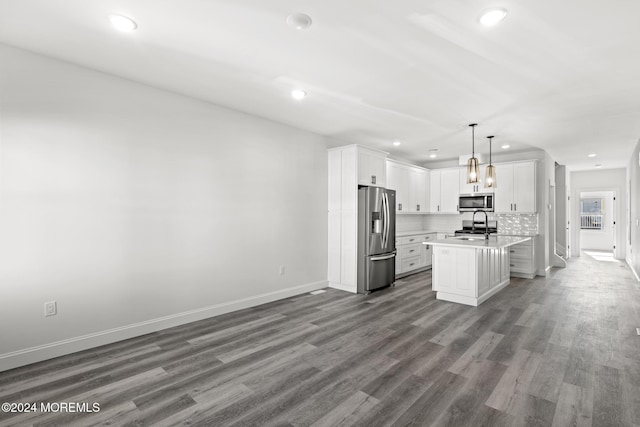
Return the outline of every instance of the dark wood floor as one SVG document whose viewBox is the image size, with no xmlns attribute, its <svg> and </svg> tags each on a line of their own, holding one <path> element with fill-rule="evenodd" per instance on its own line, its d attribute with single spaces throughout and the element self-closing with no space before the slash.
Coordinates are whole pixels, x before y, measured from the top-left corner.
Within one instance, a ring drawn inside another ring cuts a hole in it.
<svg viewBox="0 0 640 427">
<path fill-rule="evenodd" d="M 586 255 L 570 261 L 568 268 L 554 270 L 548 278 L 512 279 L 512 284 L 478 308 L 469 307 L 435 300 L 429 271 L 399 281 L 396 287 L 367 296 L 353 295 L 334 290 L 318 295 L 307 294 L 18 369 L 0 373 L 0 402 L 98 402 L 102 410 L 89 414 L 0 414 L 0 425 L 85 425 L 324 426 L 352 425 L 503 426 L 531 425 L 578 426 L 640 426 L 640 337 L 635 334 L 640 324 L 640 290 L 628 267 L 621 263 L 599 262 Z"/>
</svg>

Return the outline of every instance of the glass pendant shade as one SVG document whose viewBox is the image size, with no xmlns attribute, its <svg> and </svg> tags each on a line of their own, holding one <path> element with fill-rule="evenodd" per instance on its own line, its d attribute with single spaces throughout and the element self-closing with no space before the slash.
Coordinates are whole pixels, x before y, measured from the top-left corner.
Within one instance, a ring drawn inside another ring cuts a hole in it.
<svg viewBox="0 0 640 427">
<path fill-rule="evenodd" d="M 467 183 L 478 183 L 479 179 L 479 168 L 478 159 L 475 157 L 471 157 L 467 163 Z"/>
<path fill-rule="evenodd" d="M 491 156 L 492 152 L 492 140 L 495 136 L 488 136 L 490 149 L 489 156 L 489 165 L 487 165 L 485 172 L 485 179 L 484 188 L 495 188 L 497 185 L 496 175 L 496 171 L 495 166 L 492 165 L 492 160 Z"/>
<path fill-rule="evenodd" d="M 471 184 L 479 182 L 479 167 L 478 160 L 475 156 L 475 127 L 478 124 L 469 124 L 472 130 L 472 156 L 468 159 L 467 166 L 467 183 Z"/>
<path fill-rule="evenodd" d="M 487 188 L 494 188 L 497 186 L 496 175 L 496 171 L 495 167 L 491 164 L 490 164 L 486 166 L 485 175 L 485 182 L 484 187 Z"/>
</svg>

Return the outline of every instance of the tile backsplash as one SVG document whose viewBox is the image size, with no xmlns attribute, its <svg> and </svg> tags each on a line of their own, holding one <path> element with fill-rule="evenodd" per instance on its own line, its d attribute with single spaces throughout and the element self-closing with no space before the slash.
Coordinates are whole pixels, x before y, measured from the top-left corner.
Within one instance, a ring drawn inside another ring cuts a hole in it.
<svg viewBox="0 0 640 427">
<path fill-rule="evenodd" d="M 498 221 L 498 232 L 502 234 L 538 235 L 538 214 L 494 214 L 490 215 L 490 219 L 494 219 Z"/>
<path fill-rule="evenodd" d="M 406 215 L 397 215 L 397 231 L 429 230 L 431 231 L 452 232 L 461 228 L 463 220 L 472 220 L 473 213 L 468 212 L 460 214 L 448 214 Z M 503 234 L 538 235 L 538 214 L 498 214 L 488 213 L 489 220 L 498 220 L 498 232 Z"/>
<path fill-rule="evenodd" d="M 399 215 L 396 215 L 396 232 L 418 231 L 423 229 L 423 217 L 426 215 L 410 215 L 403 214 Z"/>
</svg>

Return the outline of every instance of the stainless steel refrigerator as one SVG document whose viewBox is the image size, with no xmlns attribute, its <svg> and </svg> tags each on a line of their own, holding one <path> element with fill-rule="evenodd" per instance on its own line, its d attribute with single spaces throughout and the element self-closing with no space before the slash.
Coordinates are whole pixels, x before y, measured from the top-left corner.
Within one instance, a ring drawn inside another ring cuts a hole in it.
<svg viewBox="0 0 640 427">
<path fill-rule="evenodd" d="M 363 187 L 358 188 L 358 293 L 369 293 L 374 290 L 394 284 L 395 278 L 395 259 L 396 255 L 395 240 L 395 201 L 396 195 L 395 191 L 377 187 Z"/>
</svg>

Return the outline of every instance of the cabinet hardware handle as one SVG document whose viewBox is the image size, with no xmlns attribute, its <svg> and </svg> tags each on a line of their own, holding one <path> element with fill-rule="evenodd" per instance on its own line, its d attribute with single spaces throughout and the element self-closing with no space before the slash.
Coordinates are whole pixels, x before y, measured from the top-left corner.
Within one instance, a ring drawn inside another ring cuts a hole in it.
<svg viewBox="0 0 640 427">
<path fill-rule="evenodd" d="M 514 211 L 517 211 L 517 205 L 518 204 L 514 203 Z"/>
<path fill-rule="evenodd" d="M 411 242 L 414 241 L 413 237 L 412 239 L 408 240 Z"/>
<path fill-rule="evenodd" d="M 414 264 L 415 263 L 410 263 L 410 266 L 413 266 Z"/>
<path fill-rule="evenodd" d="M 398 210 L 401 211 L 402 209 L 402 203 L 399 203 L 398 206 Z"/>
<path fill-rule="evenodd" d="M 440 205 L 437 205 L 437 210 L 439 213 L 440 209 Z"/>
<path fill-rule="evenodd" d="M 418 203 L 417 207 L 417 211 L 420 211 L 420 206 Z"/>
<path fill-rule="evenodd" d="M 409 251 L 410 253 L 415 251 L 416 250 L 412 249 Z"/>
<path fill-rule="evenodd" d="M 376 177 L 377 176 L 373 175 L 371 177 L 371 182 L 372 184 L 376 184 Z"/>
<path fill-rule="evenodd" d="M 511 267 L 516 266 L 514 264 L 510 264 Z"/>
</svg>

